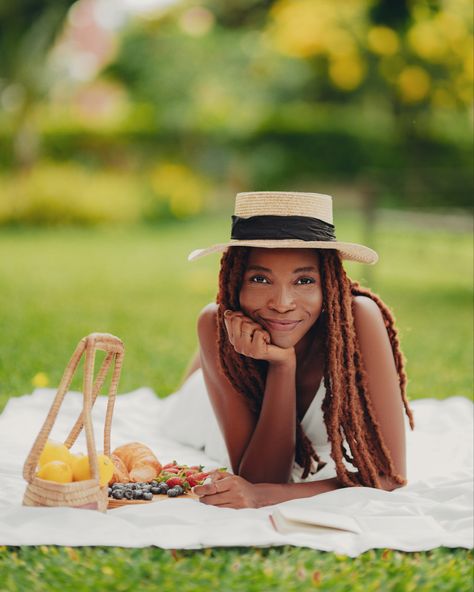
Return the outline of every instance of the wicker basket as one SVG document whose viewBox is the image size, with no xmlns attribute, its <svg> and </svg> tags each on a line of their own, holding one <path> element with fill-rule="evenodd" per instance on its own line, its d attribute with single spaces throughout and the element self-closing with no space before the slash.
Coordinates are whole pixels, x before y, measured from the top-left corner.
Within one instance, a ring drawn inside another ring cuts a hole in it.
<svg viewBox="0 0 474 592">
<path fill-rule="evenodd" d="M 110 455 L 110 433 L 113 410 L 124 354 L 124 346 L 120 339 L 112 335 L 104 333 L 92 333 L 80 341 L 66 368 L 51 408 L 24 464 L 23 475 L 28 484 L 23 499 L 23 505 L 32 506 L 64 506 L 94 509 L 105 512 L 108 504 L 107 487 L 100 487 L 98 462 L 91 417 L 91 409 L 104 382 L 109 368 L 114 361 L 113 372 L 108 397 L 104 433 L 104 455 Z M 64 484 L 45 480 L 36 476 L 36 470 L 39 459 L 55 421 L 64 397 L 70 386 L 73 376 L 84 353 L 85 357 L 83 392 L 83 410 L 64 443 L 67 448 L 71 448 L 84 426 L 92 475 L 92 479 Z M 97 350 L 106 351 L 106 356 L 94 382 L 94 371 L 95 355 Z"/>
</svg>

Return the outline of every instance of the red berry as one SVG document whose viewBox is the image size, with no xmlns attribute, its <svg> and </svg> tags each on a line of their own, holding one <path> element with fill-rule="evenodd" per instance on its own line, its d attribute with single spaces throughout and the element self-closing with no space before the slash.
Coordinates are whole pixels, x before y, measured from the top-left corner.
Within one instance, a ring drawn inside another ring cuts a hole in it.
<svg viewBox="0 0 474 592">
<path fill-rule="evenodd" d="M 184 486 L 183 485 L 185 480 L 180 477 L 173 477 L 169 479 L 166 482 L 169 487 L 173 487 L 176 485 Z"/>
<path fill-rule="evenodd" d="M 192 475 L 187 476 L 187 480 L 190 486 L 193 487 L 196 485 L 200 485 L 210 473 L 202 472 L 200 473 L 195 473 Z"/>
<path fill-rule="evenodd" d="M 162 470 L 168 470 L 166 469 L 177 467 L 177 463 L 175 460 L 170 463 L 167 464 L 162 467 Z"/>
</svg>

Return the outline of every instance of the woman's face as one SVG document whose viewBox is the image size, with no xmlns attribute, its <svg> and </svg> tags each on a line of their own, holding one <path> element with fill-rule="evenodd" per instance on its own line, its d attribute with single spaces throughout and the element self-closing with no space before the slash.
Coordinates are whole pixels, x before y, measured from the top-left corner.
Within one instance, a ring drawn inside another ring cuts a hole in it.
<svg viewBox="0 0 474 592">
<path fill-rule="evenodd" d="M 244 275 L 240 295 L 240 305 L 242 312 L 264 327 L 270 333 L 273 344 L 283 348 L 294 347 L 315 323 L 321 313 L 323 298 L 319 267 L 319 259 L 316 251 L 312 249 L 276 249 L 252 248 Z"/>
</svg>

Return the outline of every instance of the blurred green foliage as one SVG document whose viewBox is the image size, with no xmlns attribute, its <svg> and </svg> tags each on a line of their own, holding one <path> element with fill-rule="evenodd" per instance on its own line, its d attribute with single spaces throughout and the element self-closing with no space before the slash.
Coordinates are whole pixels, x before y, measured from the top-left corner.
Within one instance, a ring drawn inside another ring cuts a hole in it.
<svg viewBox="0 0 474 592">
<path fill-rule="evenodd" d="M 112 169 L 91 170 L 73 163 L 40 162 L 30 171 L 21 171 L 13 175 L 0 176 L 2 191 L 0 202 L 0 225 L 56 226 L 61 225 L 95 226 L 105 224 L 123 224 L 143 221 L 150 222 L 171 218 L 184 219 L 201 213 L 206 205 L 207 181 L 182 164 L 168 162 L 154 168 L 143 175 L 125 173 Z"/>
<path fill-rule="evenodd" d="M 54 79 L 48 78 L 51 94 L 31 107 L 28 131 L 37 130 L 37 158 L 44 177 L 43 161 L 55 162 L 48 185 L 58 187 L 55 200 L 66 222 L 91 223 L 106 219 L 105 211 L 129 211 L 130 220 L 191 216 L 216 203 L 214 195 L 230 195 L 240 190 L 300 189 L 317 191 L 334 183 L 349 186 L 357 193 L 370 185 L 379 205 L 412 208 L 471 207 L 473 185 L 472 104 L 473 59 L 472 12 L 469 0 L 416 1 L 357 0 L 341 3 L 324 0 L 202 0 L 184 0 L 145 16 L 135 16 L 119 31 L 117 55 L 97 77 L 58 99 Z M 0 194 L 0 221 L 40 220 L 32 203 L 45 204 L 44 221 L 61 221 L 50 198 L 32 197 L 36 181 L 21 182 L 18 190 L 11 185 L 22 178 L 14 173 L 8 190 Z M 11 111 L 11 88 L 0 80 L 0 165 L 7 175 L 19 165 L 16 145 L 31 147 L 35 142 L 19 142 Z M 82 176 L 70 163 L 75 163 L 96 180 L 97 170 L 104 169 L 111 184 L 107 190 L 103 182 L 98 200 L 107 205 L 94 207 L 86 195 L 83 206 L 76 205 L 81 192 L 61 189 L 66 171 Z M 110 107 L 100 113 L 80 107 L 81 93 L 90 97 L 99 92 L 109 99 Z M 125 193 L 114 188 L 114 170 L 123 181 L 133 206 L 120 205 L 124 200 L 104 196 Z M 32 205 L 13 204 L 11 196 L 22 193 Z"/>
</svg>

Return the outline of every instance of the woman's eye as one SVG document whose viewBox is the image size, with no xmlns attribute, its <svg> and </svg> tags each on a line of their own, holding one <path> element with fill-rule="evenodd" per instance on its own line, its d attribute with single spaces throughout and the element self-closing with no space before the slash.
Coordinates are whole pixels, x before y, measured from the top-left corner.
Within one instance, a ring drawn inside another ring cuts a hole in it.
<svg viewBox="0 0 474 592">
<path fill-rule="evenodd" d="M 268 283 L 268 279 L 263 276 L 259 275 L 255 275 L 250 278 L 250 282 L 257 283 Z"/>
<path fill-rule="evenodd" d="M 297 283 L 301 285 L 305 285 L 314 284 L 315 282 L 316 281 L 312 278 L 308 277 L 302 277 L 304 278 L 299 278 L 297 281 Z"/>
</svg>

